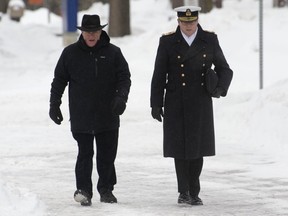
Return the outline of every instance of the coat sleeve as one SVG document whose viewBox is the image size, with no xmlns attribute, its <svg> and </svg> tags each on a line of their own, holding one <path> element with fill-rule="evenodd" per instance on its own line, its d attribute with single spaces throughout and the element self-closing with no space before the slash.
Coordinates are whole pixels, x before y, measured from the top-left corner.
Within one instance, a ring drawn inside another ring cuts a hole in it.
<svg viewBox="0 0 288 216">
<path fill-rule="evenodd" d="M 65 55 L 65 50 L 64 50 L 61 55 L 58 61 L 54 71 L 54 77 L 51 85 L 50 96 L 50 104 L 54 104 L 55 105 L 60 106 L 63 93 L 68 83 L 69 79 L 69 75 L 67 71 L 64 63 Z"/>
<path fill-rule="evenodd" d="M 215 67 L 214 69 L 218 76 L 218 78 L 219 78 L 217 87 L 220 87 L 225 90 L 224 91 L 221 96 L 226 96 L 227 92 L 231 82 L 233 75 L 233 71 L 231 70 L 229 65 L 226 60 L 222 50 L 219 44 L 219 42 L 216 34 L 215 36 L 214 45 L 215 47 L 214 52 L 215 50 L 214 56 L 213 63 Z"/>
<path fill-rule="evenodd" d="M 128 64 L 121 51 L 119 47 L 118 50 L 116 57 L 116 67 L 117 73 L 116 71 L 117 80 L 116 95 L 118 95 L 124 98 L 125 98 L 126 102 L 128 99 L 128 95 L 130 91 L 131 84 L 131 80 L 130 78 L 131 76 Z"/>
<path fill-rule="evenodd" d="M 159 43 L 159 45 L 157 51 L 155 62 L 153 75 L 151 83 L 151 87 L 150 106 L 153 107 L 163 107 L 163 101 L 165 90 L 166 81 L 168 65 L 168 54 L 165 46 L 164 39 L 165 38 L 161 37 Z"/>
</svg>

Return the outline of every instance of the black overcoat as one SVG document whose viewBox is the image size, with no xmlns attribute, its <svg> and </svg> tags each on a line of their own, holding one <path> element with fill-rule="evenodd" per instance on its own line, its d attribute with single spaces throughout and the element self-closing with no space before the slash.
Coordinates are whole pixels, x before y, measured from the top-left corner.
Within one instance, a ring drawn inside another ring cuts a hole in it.
<svg viewBox="0 0 288 216">
<path fill-rule="evenodd" d="M 198 31 L 196 37 L 191 46 L 185 41 L 178 26 L 176 32 L 161 36 L 159 43 L 151 86 L 151 107 L 164 107 L 164 116 L 163 120 L 164 132 L 164 157 L 171 157 L 179 159 L 193 159 L 205 156 L 211 156 L 215 155 L 215 144 L 213 114 L 212 99 L 205 88 L 204 76 L 208 68 L 214 66 L 219 78 L 218 86 L 222 87 L 225 91 L 221 96 L 225 96 L 231 81 L 233 73 L 228 64 L 219 45 L 218 39 L 216 34 L 205 31 L 198 24 Z"/>
<path fill-rule="evenodd" d="M 110 39 L 106 32 L 103 30 L 101 36 L 95 47 L 91 48 L 86 45 L 81 34 L 77 42 L 66 47 L 63 51 L 59 59 L 55 69 L 53 81 L 51 85 L 51 95 L 50 102 L 60 101 L 66 86 L 69 82 L 69 105 L 71 128 L 71 132 L 90 133 L 95 133 L 115 129 L 119 127 L 119 116 L 112 114 L 111 102 L 116 95 L 121 95 L 127 99 L 131 84 L 129 67 L 119 47 L 110 43 Z"/>
</svg>

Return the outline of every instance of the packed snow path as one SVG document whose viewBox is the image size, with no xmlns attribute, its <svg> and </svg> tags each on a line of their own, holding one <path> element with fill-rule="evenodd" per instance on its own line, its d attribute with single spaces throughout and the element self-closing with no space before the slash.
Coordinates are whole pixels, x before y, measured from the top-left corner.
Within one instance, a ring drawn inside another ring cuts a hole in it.
<svg viewBox="0 0 288 216">
<path fill-rule="evenodd" d="M 99 202 L 99 196 L 95 190 L 92 207 L 82 207 L 72 199 L 75 188 L 74 168 L 77 151 L 76 143 L 71 137 L 68 124 L 60 126 L 54 125 L 47 127 L 28 126 L 1 128 L 7 133 L 13 129 L 16 133 L 5 141 L 12 143 L 14 139 L 14 145 L 7 146 L 1 153 L 1 167 L 0 172 L 3 179 L 18 188 L 26 188 L 40 200 L 46 207 L 44 215 L 54 216 L 103 215 L 172 215 L 206 215 L 235 215 L 239 216 L 256 215 L 288 215 L 288 209 L 288 182 L 287 178 L 272 177 L 269 173 L 265 178 L 265 172 L 273 172 L 274 166 L 278 166 L 269 155 L 257 155 L 247 149 L 242 149 L 234 143 L 222 141 L 218 142 L 218 153 L 217 157 L 206 158 L 202 175 L 202 190 L 200 195 L 204 202 L 204 206 L 180 206 L 176 204 L 177 196 L 176 178 L 172 159 L 162 158 L 161 126 L 148 117 L 139 121 L 131 121 L 128 117 L 123 120 L 121 129 L 118 158 L 116 162 L 118 181 L 114 192 L 118 199 L 119 204 L 104 204 Z M 96 185 L 97 177 L 96 169 L 94 169 L 94 185 Z"/>
</svg>

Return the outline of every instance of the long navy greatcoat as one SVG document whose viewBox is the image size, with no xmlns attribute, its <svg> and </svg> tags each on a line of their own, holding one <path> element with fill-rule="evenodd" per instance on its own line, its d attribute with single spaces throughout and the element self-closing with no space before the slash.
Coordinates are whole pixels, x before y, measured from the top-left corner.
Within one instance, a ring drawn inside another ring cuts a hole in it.
<svg viewBox="0 0 288 216">
<path fill-rule="evenodd" d="M 164 157 L 171 157 L 179 159 L 194 159 L 205 156 L 211 156 L 215 155 L 215 144 L 213 114 L 212 99 L 205 88 L 204 76 L 206 71 L 214 65 L 219 78 L 218 86 L 222 87 L 225 91 L 221 96 L 225 96 L 231 81 L 233 73 L 228 64 L 219 45 L 218 39 L 216 34 L 201 30 L 203 29 L 198 23 L 198 31 L 195 39 L 190 47 L 181 34 L 179 25 L 175 33 L 171 33 L 167 35 L 163 35 L 160 39 L 151 86 L 151 107 L 164 107 Z"/>
<path fill-rule="evenodd" d="M 120 95 L 128 99 L 129 92 L 131 83 L 129 67 L 119 47 L 110 43 L 110 39 L 106 32 L 103 30 L 101 36 L 95 47 L 90 48 L 85 44 L 82 34 L 76 43 L 70 45 L 64 49 L 59 59 L 55 69 L 53 81 L 51 85 L 51 94 L 50 103 L 61 103 L 61 98 L 66 86 L 69 82 L 69 105 L 71 128 L 71 132 L 90 133 L 95 133 L 115 129 L 119 127 L 119 116 L 112 114 L 111 102 L 116 95 Z"/>
</svg>

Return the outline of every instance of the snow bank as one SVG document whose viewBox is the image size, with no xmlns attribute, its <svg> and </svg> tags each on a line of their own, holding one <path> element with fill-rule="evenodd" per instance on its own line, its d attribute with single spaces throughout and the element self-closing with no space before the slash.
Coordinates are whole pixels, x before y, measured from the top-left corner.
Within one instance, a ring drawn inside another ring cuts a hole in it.
<svg viewBox="0 0 288 216">
<path fill-rule="evenodd" d="M 44 206 L 40 202 L 35 194 L 33 194 L 26 189 L 22 189 L 14 187 L 13 185 L 8 183 L 4 183 L 0 177 L 0 202 L 1 216 L 40 216 L 44 215 L 45 211 L 45 210 Z"/>
<path fill-rule="evenodd" d="M 288 114 L 288 94 L 287 90 L 288 86 L 288 79 L 277 82 L 277 83 L 258 92 L 238 93 L 231 94 L 226 98 L 222 100 L 214 100 L 215 104 L 216 126 L 221 137 L 226 137 L 226 139 L 234 140 L 235 143 L 239 143 L 244 146 L 260 151 L 274 155 L 275 157 L 284 158 L 281 156 L 288 155 L 288 148 L 287 144 L 288 136 L 287 130 Z"/>
</svg>

